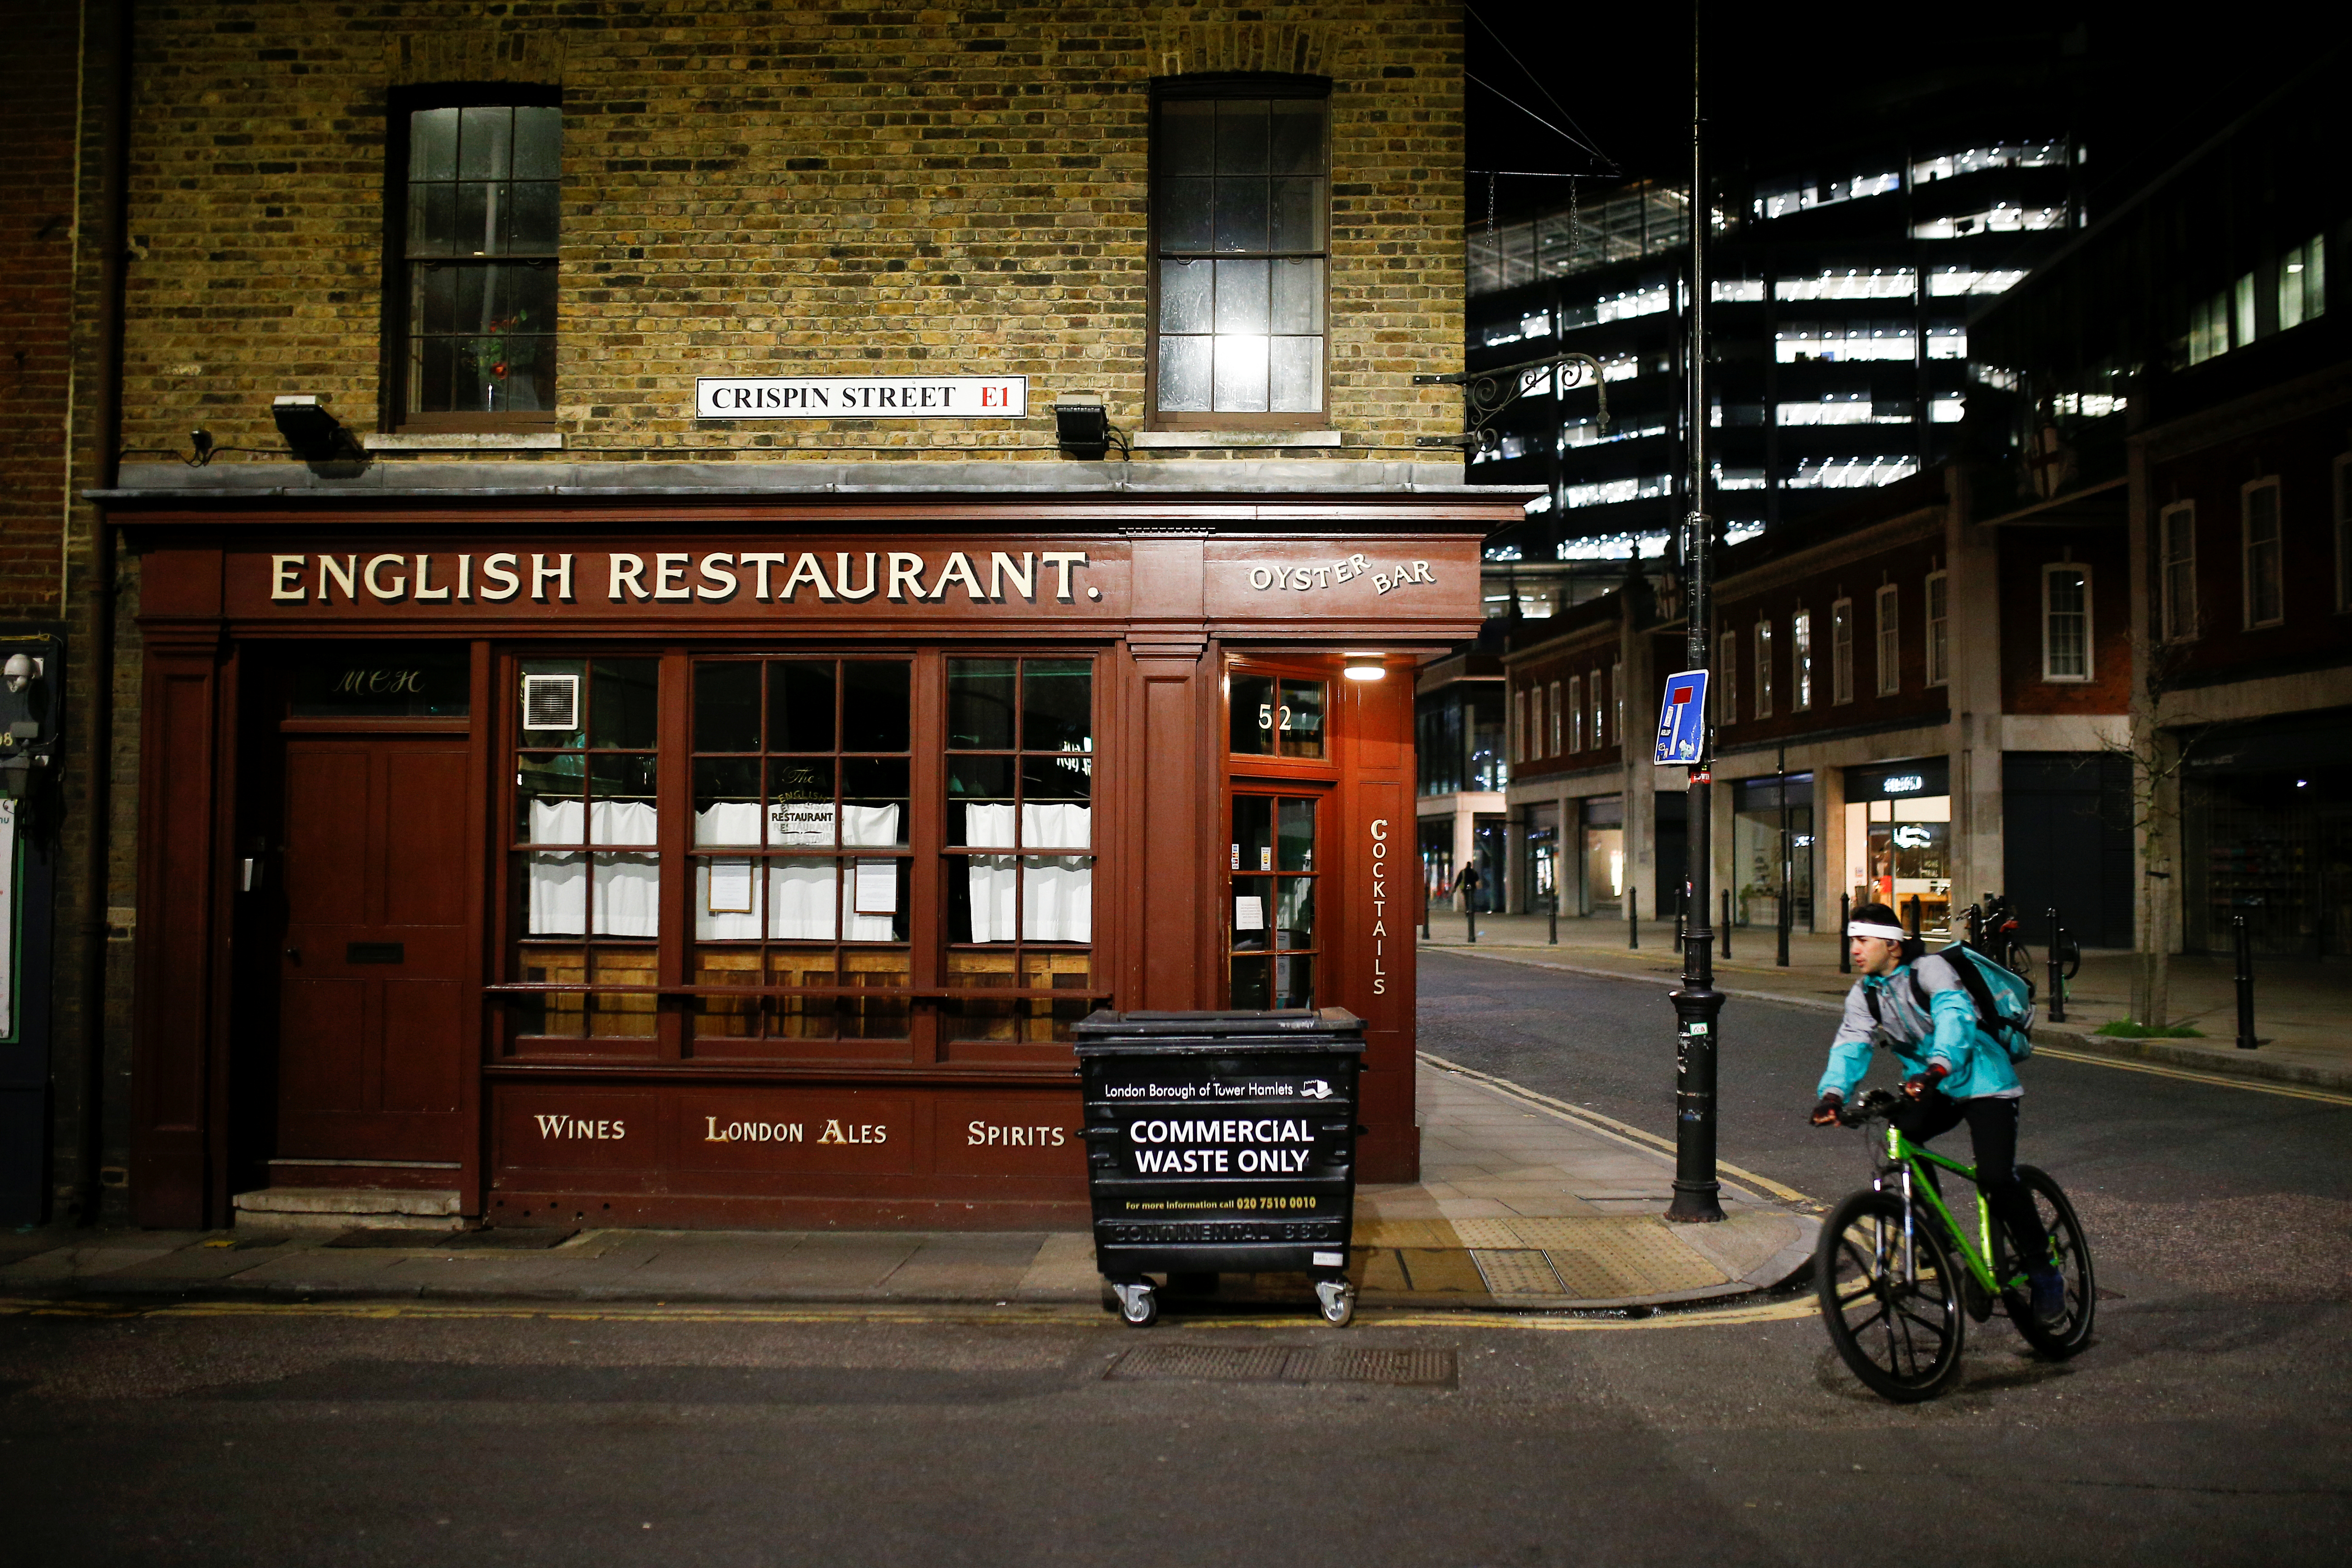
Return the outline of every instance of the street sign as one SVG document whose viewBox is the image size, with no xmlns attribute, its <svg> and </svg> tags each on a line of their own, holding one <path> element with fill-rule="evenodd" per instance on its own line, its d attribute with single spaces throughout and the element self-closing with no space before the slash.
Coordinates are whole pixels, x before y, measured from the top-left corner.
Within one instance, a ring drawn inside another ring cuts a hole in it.
<svg viewBox="0 0 2352 1568">
<path fill-rule="evenodd" d="M 1696 670 L 1671 674 L 1664 683 L 1654 758 L 1658 764 L 1696 764 L 1701 761 L 1706 731 L 1707 671 Z"/>
</svg>

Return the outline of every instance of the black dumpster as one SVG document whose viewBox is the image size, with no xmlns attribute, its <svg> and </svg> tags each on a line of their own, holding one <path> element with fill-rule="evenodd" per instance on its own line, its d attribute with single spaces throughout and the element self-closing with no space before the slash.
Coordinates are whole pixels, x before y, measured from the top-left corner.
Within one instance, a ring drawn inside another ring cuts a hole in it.
<svg viewBox="0 0 2352 1568">
<path fill-rule="evenodd" d="M 1152 1273 L 1305 1272 L 1311 1278 L 1326 1320 L 1344 1325 L 1353 1314 L 1354 1289 L 1345 1279 L 1352 1215 L 1358 1084 L 1365 1024 L 1344 1008 L 1316 1010 L 1095 1013 L 1074 1028 L 1083 1075 L 1090 1195 L 1098 1267 L 1118 1295 L 1125 1320 L 1144 1327 L 1158 1316 Z"/>
</svg>

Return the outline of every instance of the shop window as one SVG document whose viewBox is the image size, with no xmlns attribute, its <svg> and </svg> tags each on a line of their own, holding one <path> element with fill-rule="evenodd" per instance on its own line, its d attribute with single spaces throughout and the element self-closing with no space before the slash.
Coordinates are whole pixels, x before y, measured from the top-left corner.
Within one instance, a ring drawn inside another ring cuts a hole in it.
<svg viewBox="0 0 2352 1568">
<path fill-rule="evenodd" d="M 1570 729 L 1567 749 L 1570 753 L 1581 752 L 1586 749 L 1584 725 L 1582 679 L 1577 676 L 1569 681 L 1569 705 L 1570 716 Z"/>
<path fill-rule="evenodd" d="M 2042 568 L 2043 679 L 2051 681 L 2081 681 L 2092 679 L 2090 594 L 2087 568 L 2071 563 L 2054 563 Z"/>
<path fill-rule="evenodd" d="M 1846 881 L 1853 900 L 1888 903 L 1907 924 L 1915 919 L 1923 933 L 1948 931 L 1951 913 L 1950 795 L 1924 795 L 1852 801 L 1845 806 Z"/>
<path fill-rule="evenodd" d="M 2162 640 L 2179 641 L 2193 638 L 2197 632 L 2197 608 L 2195 570 L 2195 502 L 2183 500 L 2163 509 L 2159 515 L 2162 595 L 2160 606 Z"/>
<path fill-rule="evenodd" d="M 398 344 L 390 357 L 398 383 L 396 422 L 416 429 L 479 430 L 552 423 L 556 395 L 558 252 L 560 244 L 562 116 L 555 89 L 522 89 L 503 86 L 412 104 L 394 121 L 404 131 L 397 142 L 395 185 L 403 204 L 391 273 Z"/>
<path fill-rule="evenodd" d="M 1582 912 L 1588 915 L 1613 915 L 1620 910 L 1628 879 L 1624 845 L 1622 796 L 1591 797 L 1581 803 Z"/>
<path fill-rule="evenodd" d="M 2249 483 L 2242 489 L 2243 601 L 2244 626 L 2250 629 L 2277 625 L 2284 621 L 2279 479 L 2272 477 Z"/>
<path fill-rule="evenodd" d="M 1595 750 L 1603 749 L 1609 742 L 1603 728 L 1604 700 L 1601 672 L 1597 668 L 1591 672 L 1587 689 L 1589 700 L 1589 732 L 1591 738 L 1591 745 Z"/>
<path fill-rule="evenodd" d="M 716 1055 L 710 1041 L 765 1037 L 797 1039 L 906 1038 L 909 1023 L 911 664 L 900 660 L 705 659 L 694 665 L 692 732 L 693 974 L 696 1055 Z M 787 988 L 793 994 L 765 997 L 724 995 L 726 988 Z"/>
<path fill-rule="evenodd" d="M 1760 720 L 1771 716 L 1773 709 L 1773 626 L 1769 620 L 1759 620 L 1754 628 L 1756 673 L 1753 716 Z"/>
<path fill-rule="evenodd" d="M 1948 685 L 1949 679 L 1949 638 L 1948 593 L 1948 579 L 1947 571 L 1940 570 L 1928 574 L 1925 581 L 1926 615 L 1925 619 L 1927 686 L 1933 687 Z"/>
<path fill-rule="evenodd" d="M 523 1034 L 575 1037 L 652 1036 L 656 1030 L 656 942 L 660 935 L 660 857 L 656 853 L 659 720 L 658 662 L 653 659 L 525 660 L 520 668 L 530 700 L 519 714 L 514 831 L 515 979 L 551 989 L 524 993 L 516 1026 Z"/>
<path fill-rule="evenodd" d="M 950 1038 L 1038 1041 L 1068 1038 L 1070 1026 L 1087 1012 L 1092 931 L 1092 663 L 1083 658 L 949 658 L 947 662 L 947 983 L 954 990 L 1013 990 L 1017 999 L 962 1001 L 949 1016 Z M 1064 1001 L 1051 995 L 1056 991 L 1079 994 Z"/>
<path fill-rule="evenodd" d="M 1853 700 L 1853 612 L 1851 599 L 1842 598 L 1833 602 L 1832 608 L 1832 700 L 1833 704 L 1848 703 Z"/>
<path fill-rule="evenodd" d="M 1791 639 L 1791 661 L 1792 667 L 1791 711 L 1804 711 L 1811 709 L 1813 699 L 1813 682 L 1811 615 L 1806 611 L 1797 611 L 1792 616 Z"/>
<path fill-rule="evenodd" d="M 1719 685 L 1716 705 L 1718 725 L 1728 725 L 1736 720 L 1738 712 L 1738 637 L 1736 632 L 1725 631 L 1719 635 L 1715 669 L 1711 672 Z"/>
<path fill-rule="evenodd" d="M 1232 886 L 1229 911 L 1230 1005 L 1240 1008 L 1289 1008 L 1315 1006 L 1316 965 L 1319 953 L 1317 922 L 1317 837 L 1319 800 L 1310 795 L 1235 793 L 1231 800 Z"/>
<path fill-rule="evenodd" d="M 1882 696 L 1896 695 L 1900 689 L 1899 588 L 1890 582 L 1879 587 L 1875 593 L 1877 692 Z"/>
<path fill-rule="evenodd" d="M 1556 680 L 1550 684 L 1550 713 L 1549 735 L 1549 753 L 1555 757 L 1563 753 L 1563 716 L 1561 710 L 1561 684 Z"/>
<path fill-rule="evenodd" d="M 1153 141 L 1151 418 L 1161 428 L 1307 426 L 1320 423 L 1325 406 L 1325 321 L 1328 235 L 1328 81 L 1320 79 L 1271 77 L 1166 79 L 1156 84 Z"/>
<path fill-rule="evenodd" d="M 1318 681 L 1235 672 L 1230 681 L 1230 749 L 1236 755 L 1272 755 L 1320 760 L 1325 754 L 1324 731 L 1328 687 Z"/>
</svg>

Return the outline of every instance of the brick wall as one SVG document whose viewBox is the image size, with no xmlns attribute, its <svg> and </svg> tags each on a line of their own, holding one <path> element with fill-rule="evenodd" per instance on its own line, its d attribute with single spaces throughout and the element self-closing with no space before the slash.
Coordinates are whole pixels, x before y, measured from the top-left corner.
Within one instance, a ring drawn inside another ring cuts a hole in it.
<svg viewBox="0 0 2352 1568">
<path fill-rule="evenodd" d="M 1330 395 L 1334 425 L 1367 452 L 1460 429 L 1458 394 L 1409 382 L 1460 363 L 1461 26 L 1456 6 L 1400 0 L 1261 6 L 1055 4 L 953 10 L 678 0 L 410 1 L 331 8 L 292 0 L 140 5 L 125 390 L 127 445 L 179 448 L 199 420 L 225 445 L 283 458 L 267 407 L 276 393 L 317 392 L 354 429 L 380 428 L 387 100 L 401 85 L 506 80 L 561 86 L 565 114 L 558 419 L 570 458 L 856 455 L 853 443 L 961 458 L 1048 447 L 1046 422 L 892 421 L 697 426 L 690 410 L 696 374 L 972 372 L 1029 374 L 1034 408 L 1066 389 L 1103 391 L 1119 425 L 1139 425 L 1145 378 L 1148 81 L 1157 73 L 1280 68 L 1333 78 Z"/>
<path fill-rule="evenodd" d="M 54 618 L 58 611 L 61 523 L 66 480 L 64 432 L 68 403 L 75 204 L 75 142 L 77 18 L 73 6 L 31 6 L 11 25 L 8 49 L 0 52 L 0 144 L 8 148 L 9 172 L 0 187 L 0 619 Z"/>
</svg>

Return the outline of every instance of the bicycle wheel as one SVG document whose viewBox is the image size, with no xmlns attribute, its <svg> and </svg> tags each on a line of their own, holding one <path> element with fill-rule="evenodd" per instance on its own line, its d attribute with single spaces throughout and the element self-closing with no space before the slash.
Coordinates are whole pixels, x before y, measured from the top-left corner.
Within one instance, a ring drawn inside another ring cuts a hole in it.
<svg viewBox="0 0 2352 1568">
<path fill-rule="evenodd" d="M 2052 1258 L 2066 1283 L 2066 1315 L 2055 1323 L 2044 1324 L 2033 1314 L 2028 1290 L 2004 1290 L 2003 1301 L 2011 1318 L 2027 1342 L 2043 1354 L 2060 1359 L 2073 1355 L 2089 1342 L 2095 1314 L 2096 1287 L 2091 1251 L 2071 1204 L 2053 1177 L 2038 1168 L 2020 1164 L 2018 1170 L 2051 1241 Z"/>
<path fill-rule="evenodd" d="M 1817 1293 L 1826 1328 L 1840 1355 L 1861 1381 L 1881 1395 L 1902 1403 L 1930 1398 L 1948 1385 L 1959 1370 L 1965 1329 L 1956 1271 L 1944 1245 L 1923 1218 L 1913 1225 L 1906 1250 L 1903 1201 L 1894 1194 L 1866 1189 L 1843 1200 L 1824 1221 L 1815 1258 Z"/>
<path fill-rule="evenodd" d="M 2033 975 L 2033 959 L 2030 951 L 2021 943 L 2012 942 L 2008 945 L 2002 964 L 2025 982 L 2030 1001 L 2033 998 L 2039 988 Z"/>
</svg>

